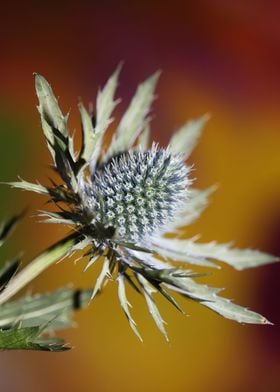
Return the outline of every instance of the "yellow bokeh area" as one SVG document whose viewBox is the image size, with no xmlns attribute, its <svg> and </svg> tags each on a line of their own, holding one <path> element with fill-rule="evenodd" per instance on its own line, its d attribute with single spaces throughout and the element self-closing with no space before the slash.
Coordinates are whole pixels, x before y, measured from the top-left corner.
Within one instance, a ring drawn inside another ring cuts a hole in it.
<svg viewBox="0 0 280 392">
<path fill-rule="evenodd" d="M 0 181 L 14 181 L 18 175 L 29 181 L 48 181 L 50 159 L 43 137 L 37 112 L 32 72 L 39 72 L 49 79 L 64 111 L 70 110 L 70 127 L 78 133 L 80 124 L 76 105 L 80 96 L 85 103 L 94 101 L 97 91 L 121 60 L 125 62 L 118 91 L 122 99 L 115 117 L 119 119 L 138 83 L 158 69 L 162 70 L 152 117 L 153 139 L 165 146 L 173 132 L 188 119 L 210 112 L 211 118 L 195 150 L 189 160 L 196 187 L 204 188 L 217 183 L 217 190 L 210 198 L 208 208 L 197 222 L 184 231 L 185 237 L 200 234 L 202 241 L 234 242 L 237 247 L 249 247 L 280 255 L 280 72 L 280 48 L 279 5 L 272 1 L 196 1 L 182 2 L 175 1 L 160 5 L 156 2 L 104 2 L 91 1 L 30 4 L 5 5 L 0 30 L 5 42 L 1 50 L 0 129 Z M 75 315 L 75 328 L 58 333 L 74 347 L 66 353 L 0 352 L 0 392 L 92 392 L 122 391 L 203 392 L 260 391 L 275 392 L 280 390 L 280 310 L 279 293 L 280 265 L 276 264 L 255 269 L 238 272 L 225 265 L 219 270 L 204 270 L 209 274 L 198 281 L 225 288 L 225 295 L 238 303 L 261 313 L 276 325 L 270 326 L 240 325 L 225 319 L 198 304 L 181 297 L 175 296 L 188 315 L 184 316 L 158 295 L 158 307 L 167 323 L 170 342 L 166 342 L 154 325 L 142 297 L 128 289 L 133 316 L 144 339 L 141 344 L 131 331 L 118 303 L 116 282 L 109 282 L 104 291 L 85 309 Z M 44 198 L 0 185 L 1 217 L 6 217 L 28 205 L 28 214 L 0 255 L 6 258 L 24 249 L 24 263 L 67 233 L 66 228 L 39 223 L 35 212 L 46 207 Z M 101 265 L 97 264 L 83 274 L 84 261 L 64 260 L 43 273 L 27 288 L 32 292 L 47 292 L 71 283 L 77 288 L 92 287 Z"/>
</svg>

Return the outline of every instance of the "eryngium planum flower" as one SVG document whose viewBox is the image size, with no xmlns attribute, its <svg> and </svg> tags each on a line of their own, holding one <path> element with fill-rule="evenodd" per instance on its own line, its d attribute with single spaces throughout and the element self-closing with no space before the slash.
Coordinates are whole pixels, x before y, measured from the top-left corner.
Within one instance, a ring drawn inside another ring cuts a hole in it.
<svg viewBox="0 0 280 392">
<path fill-rule="evenodd" d="M 158 148 L 154 145 L 150 151 L 136 151 L 123 153 L 113 158 L 94 173 L 84 186 L 82 197 L 90 216 L 92 213 L 92 223 L 104 229 L 114 229 L 114 238 L 125 240 L 147 242 L 149 237 L 158 235 L 164 227 L 173 221 L 175 215 L 182 205 L 186 195 L 187 187 L 190 181 L 187 176 L 188 170 L 180 155 L 172 155 L 170 151 Z"/>
<path fill-rule="evenodd" d="M 198 243 L 195 238 L 183 239 L 176 236 L 181 229 L 197 219 L 207 204 L 207 199 L 214 189 L 198 190 L 191 187 L 190 168 L 184 161 L 189 157 L 207 119 L 207 115 L 188 122 L 175 132 L 166 149 L 149 143 L 150 125 L 149 114 L 159 73 L 154 74 L 139 86 L 128 108 L 122 118 L 108 146 L 104 143 L 104 135 L 112 121 L 112 112 L 119 101 L 114 98 L 120 66 L 98 93 L 94 114 L 86 109 L 83 104 L 79 104 L 82 128 L 82 145 L 80 151 L 75 151 L 72 136 L 67 126 L 68 116 L 63 115 L 51 88 L 47 81 L 40 75 L 35 75 L 36 90 L 39 101 L 38 107 L 47 144 L 53 159 L 54 167 L 61 179 L 60 183 L 52 182 L 48 187 L 24 181 L 12 182 L 12 186 L 48 195 L 50 199 L 58 208 L 57 212 L 42 212 L 46 222 L 70 225 L 75 231 L 70 234 L 75 240 L 68 254 L 85 249 L 84 253 L 88 258 L 86 269 L 98 260 L 103 263 L 92 294 L 92 298 L 101 291 L 107 280 L 117 280 L 120 303 L 134 332 L 141 339 L 131 314 L 125 290 L 125 282 L 143 294 L 150 312 L 161 332 L 167 337 L 164 323 L 154 301 L 153 294 L 159 292 L 178 309 L 183 311 L 169 292 L 174 291 L 207 307 L 227 318 L 243 323 L 265 324 L 269 323 L 263 316 L 237 305 L 218 295 L 220 290 L 198 283 L 194 279 L 202 275 L 179 267 L 177 262 L 206 267 L 218 267 L 214 260 L 226 262 L 238 270 L 270 263 L 276 261 L 276 257 L 254 250 L 231 249 L 230 244 Z"/>
</svg>

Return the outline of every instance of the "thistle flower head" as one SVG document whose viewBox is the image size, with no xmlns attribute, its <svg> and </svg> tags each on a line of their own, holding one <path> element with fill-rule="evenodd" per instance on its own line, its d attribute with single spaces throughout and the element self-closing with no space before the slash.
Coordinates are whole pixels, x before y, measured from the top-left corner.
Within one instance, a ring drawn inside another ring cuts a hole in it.
<svg viewBox="0 0 280 392">
<path fill-rule="evenodd" d="M 93 173 L 90 180 L 83 186 L 82 197 L 88 211 L 93 216 L 92 223 L 105 228 L 113 228 L 114 237 L 126 241 L 147 241 L 147 237 L 158 235 L 163 227 L 173 220 L 176 213 L 179 209 L 186 197 L 187 187 L 189 183 L 188 175 L 188 169 L 179 155 L 174 155 L 169 151 L 153 145 L 152 149 L 144 152 L 140 151 L 127 152 L 113 158 Z"/>
<path fill-rule="evenodd" d="M 207 204 L 207 197 L 213 192 L 213 187 L 202 191 L 192 188 L 189 176 L 190 168 L 184 162 L 189 157 L 207 119 L 208 115 L 188 122 L 173 134 L 167 148 L 162 148 L 154 143 L 149 147 L 150 123 L 149 111 L 154 97 L 154 90 L 159 74 L 154 74 L 139 86 L 117 128 L 106 150 L 103 141 L 104 135 L 112 119 L 112 112 L 119 101 L 114 98 L 120 66 L 108 81 L 103 89 L 98 92 L 94 119 L 81 102 L 79 106 L 81 118 L 83 142 L 79 152 L 75 151 L 72 137 L 67 125 L 68 116 L 63 115 L 51 88 L 47 81 L 40 75 L 35 76 L 36 87 L 43 130 L 54 163 L 54 167 L 61 179 L 61 183 L 52 182 L 49 187 L 22 181 L 10 183 L 15 187 L 48 195 L 53 203 L 59 207 L 56 213 L 45 211 L 41 214 L 46 218 L 46 222 L 71 225 L 76 233 L 71 235 L 71 241 L 76 238 L 70 252 L 85 249 L 88 260 L 87 268 L 104 256 L 101 270 L 93 291 L 92 298 L 102 289 L 104 282 L 116 277 L 120 303 L 134 332 L 140 337 L 129 308 L 125 290 L 125 282 L 129 282 L 135 289 L 143 294 L 150 312 L 161 332 L 167 337 L 164 324 L 153 298 L 154 291 L 161 294 L 177 308 L 182 310 L 168 290 L 176 291 L 202 304 L 227 318 L 244 323 L 268 323 L 264 317 L 232 303 L 228 300 L 217 295 L 219 290 L 198 283 L 193 280 L 195 273 L 172 265 L 170 261 L 185 263 L 207 267 L 217 267 L 213 260 L 224 261 L 239 270 L 272 262 L 277 258 L 254 250 L 232 249 L 229 244 L 197 243 L 195 239 L 179 239 L 174 236 L 180 229 L 197 219 Z M 173 232 L 173 238 L 167 235 Z"/>
</svg>

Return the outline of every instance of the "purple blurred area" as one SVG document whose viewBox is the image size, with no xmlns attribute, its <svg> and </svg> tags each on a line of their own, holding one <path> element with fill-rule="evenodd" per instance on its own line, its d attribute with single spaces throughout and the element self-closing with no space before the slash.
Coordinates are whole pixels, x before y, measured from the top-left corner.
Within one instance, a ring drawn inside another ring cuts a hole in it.
<svg viewBox="0 0 280 392">
<path fill-rule="evenodd" d="M 16 180 L 17 174 L 30 181 L 47 179 L 50 160 L 43 139 L 37 112 L 32 73 L 36 71 L 44 75 L 52 84 L 64 111 L 71 109 L 71 129 L 80 129 L 76 106 L 80 96 L 84 102 L 94 101 L 97 90 L 106 80 L 120 61 L 124 61 L 118 92 L 123 99 L 116 113 L 117 120 L 128 103 L 138 83 L 158 69 L 162 71 L 153 113 L 153 138 L 166 145 L 174 130 L 188 119 L 210 111 L 212 117 L 189 163 L 194 165 L 193 176 L 197 178 L 195 186 L 206 187 L 216 182 L 220 185 L 202 218 L 186 231 L 186 235 L 202 234 L 202 240 L 226 242 L 234 239 L 237 246 L 257 248 L 280 256 L 280 121 L 279 117 L 280 95 L 280 3 L 272 0 L 241 1 L 203 0 L 153 2 L 93 1 L 67 2 L 7 2 L 1 5 L 0 142 L 0 181 Z M 224 319 L 188 301 L 179 301 L 190 317 L 183 317 L 159 299 L 160 310 L 167 321 L 171 343 L 167 345 L 153 324 L 142 300 L 129 291 L 134 317 L 145 340 L 141 345 L 130 330 L 117 302 L 115 285 L 111 283 L 96 301 L 75 317 L 79 328 L 59 333 L 75 346 L 71 352 L 57 354 L 13 352 L 0 353 L 0 392 L 99 391 L 172 391 L 176 392 L 233 391 L 256 391 L 275 392 L 280 390 L 280 320 L 279 297 L 280 266 L 275 264 L 254 270 L 237 272 L 226 266 L 220 271 L 215 271 L 205 280 L 216 287 L 227 287 L 225 294 L 239 303 L 260 312 L 273 322 L 275 326 L 243 326 Z M 25 261 L 64 235 L 65 229 L 37 223 L 34 217 L 28 217 L 10 241 L 6 254 L 25 249 Z M 90 287 L 96 276 L 95 270 L 82 274 L 82 263 L 75 265 L 70 261 L 53 266 L 31 285 L 32 292 L 45 292 L 73 281 L 76 287 Z M 1 218 L 29 204 L 31 216 L 35 210 L 44 208 L 44 200 L 37 196 L 9 189 L 1 184 Z"/>
</svg>

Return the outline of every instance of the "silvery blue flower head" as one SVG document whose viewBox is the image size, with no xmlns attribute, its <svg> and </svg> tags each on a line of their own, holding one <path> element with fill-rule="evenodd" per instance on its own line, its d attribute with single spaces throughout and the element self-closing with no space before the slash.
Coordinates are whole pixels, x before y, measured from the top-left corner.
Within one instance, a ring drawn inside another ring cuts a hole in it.
<svg viewBox="0 0 280 392">
<path fill-rule="evenodd" d="M 181 156 L 172 154 L 169 150 L 159 148 L 154 144 L 150 150 L 144 151 L 129 151 L 112 158 L 93 173 L 86 183 L 80 184 L 82 191 L 82 198 L 89 215 L 92 215 L 92 224 L 99 226 L 105 232 L 113 233 L 113 238 L 122 241 L 135 242 L 145 245 L 154 237 L 159 236 L 174 219 L 187 197 L 187 192 L 190 181 L 188 177 L 188 169 L 184 164 Z"/>
<path fill-rule="evenodd" d="M 75 151 L 72 136 L 68 128 L 68 115 L 63 115 L 51 88 L 47 81 L 40 75 L 35 75 L 36 90 L 39 101 L 38 108 L 46 141 L 54 163 L 54 167 L 62 181 L 46 186 L 22 181 L 10 183 L 16 187 L 48 195 L 58 208 L 57 213 L 43 211 L 46 222 L 70 225 L 74 228 L 75 243 L 70 252 L 85 249 L 85 255 L 89 258 L 85 270 L 98 260 L 102 263 L 100 274 L 94 287 L 92 297 L 102 290 L 105 282 L 110 279 L 118 281 L 118 292 L 120 303 L 134 332 L 141 338 L 131 315 L 125 289 L 126 282 L 143 294 L 150 312 L 161 332 L 167 337 L 164 323 L 154 301 L 153 293 L 159 292 L 178 309 L 182 310 L 169 291 L 174 291 L 207 307 L 225 317 L 243 323 L 268 324 L 263 316 L 237 305 L 218 295 L 219 290 L 194 281 L 201 275 L 176 266 L 177 262 L 214 268 L 218 267 L 214 260 L 226 262 L 238 270 L 277 261 L 275 257 L 255 250 L 232 249 L 230 244 L 198 243 L 196 238 L 179 239 L 177 235 L 181 228 L 187 226 L 197 219 L 207 204 L 207 197 L 213 192 L 213 187 L 202 191 L 193 188 L 190 173 L 190 167 L 185 162 L 191 153 L 207 119 L 207 115 L 188 122 L 173 134 L 166 149 L 150 141 L 150 119 L 149 114 L 159 73 L 155 74 L 139 85 L 131 102 L 119 123 L 108 147 L 104 142 L 104 135 L 112 121 L 112 112 L 119 101 L 114 99 L 120 68 L 119 66 L 97 96 L 95 112 L 87 111 L 83 104 L 79 104 L 82 128 L 82 145 L 80 151 Z"/>
</svg>

